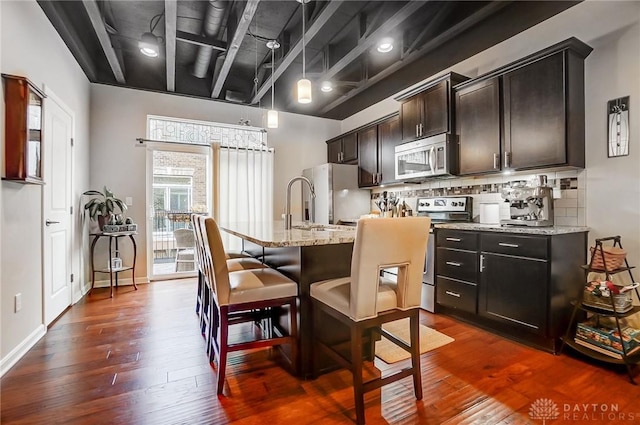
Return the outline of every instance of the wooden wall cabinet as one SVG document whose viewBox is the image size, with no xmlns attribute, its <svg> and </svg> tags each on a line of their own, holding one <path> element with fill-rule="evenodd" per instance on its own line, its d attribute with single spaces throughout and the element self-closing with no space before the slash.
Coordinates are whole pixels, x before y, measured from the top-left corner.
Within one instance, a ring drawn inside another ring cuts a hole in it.
<svg viewBox="0 0 640 425">
<path fill-rule="evenodd" d="M 521 170 L 563 166 L 585 168 L 584 75 L 584 60 L 593 49 L 577 39 L 571 38 L 470 81 L 463 82 L 454 88 L 456 102 L 455 121 L 459 144 L 459 166 L 461 175 L 474 175 L 506 170 Z"/>
<path fill-rule="evenodd" d="M 452 97 L 452 86 L 465 80 L 468 78 L 455 73 L 450 73 L 430 82 L 414 91 L 410 92 L 407 96 L 398 98 L 401 102 L 400 109 L 400 118 L 402 134 L 402 141 L 406 142 L 443 133 L 451 132 L 453 128 Z"/>
<path fill-rule="evenodd" d="M 500 91 L 499 77 L 487 79 L 466 86 L 462 89 L 456 90 L 455 97 L 456 109 L 456 132 L 458 136 L 459 164 L 459 173 L 463 175 L 478 174 L 500 171 L 501 167 L 500 120 Z"/>
<path fill-rule="evenodd" d="M 401 142 L 400 138 L 399 117 L 396 115 L 362 129 L 357 132 L 358 138 L 359 187 L 371 187 L 395 182 L 395 146 Z"/>
<path fill-rule="evenodd" d="M 43 122 L 43 105 L 44 93 L 26 78 L 6 74 L 2 74 L 4 85 L 5 109 L 5 175 L 2 179 L 34 184 L 43 184 L 42 164 Z"/>
<path fill-rule="evenodd" d="M 358 160 L 358 147 L 357 134 L 353 132 L 327 142 L 328 162 L 331 163 L 356 164 Z"/>
</svg>

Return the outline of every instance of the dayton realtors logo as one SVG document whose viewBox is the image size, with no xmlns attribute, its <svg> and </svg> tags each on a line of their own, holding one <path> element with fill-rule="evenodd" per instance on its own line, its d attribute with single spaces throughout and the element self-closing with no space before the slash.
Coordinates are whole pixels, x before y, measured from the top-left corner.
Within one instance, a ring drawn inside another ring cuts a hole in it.
<svg viewBox="0 0 640 425">
<path fill-rule="evenodd" d="M 549 399 L 537 399 L 531 405 L 529 411 L 529 416 L 533 419 L 537 419 L 542 420 L 542 424 L 546 425 L 546 421 L 560 419 L 564 421 L 575 421 L 581 423 L 588 421 L 599 423 L 611 421 L 619 421 L 635 422 L 640 421 L 640 412 L 620 412 L 618 404 L 596 403 L 589 404 L 583 403 L 566 403 L 562 404 L 562 414 L 558 405 L 553 401 Z"/>
</svg>

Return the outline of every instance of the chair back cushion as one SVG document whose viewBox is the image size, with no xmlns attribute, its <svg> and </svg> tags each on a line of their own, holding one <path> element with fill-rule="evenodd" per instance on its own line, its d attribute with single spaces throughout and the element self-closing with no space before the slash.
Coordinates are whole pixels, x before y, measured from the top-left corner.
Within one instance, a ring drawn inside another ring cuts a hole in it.
<svg viewBox="0 0 640 425">
<path fill-rule="evenodd" d="M 221 236 L 218 226 L 214 219 L 210 217 L 202 217 L 200 222 L 202 235 L 205 242 L 205 251 L 204 253 L 206 260 L 210 265 L 205 273 L 209 275 L 209 281 L 213 290 L 218 305 L 228 305 L 230 293 L 229 273 L 225 253 Z"/>
<path fill-rule="evenodd" d="M 358 221 L 351 265 L 351 281 L 349 314 L 355 321 L 377 316 L 378 310 L 378 296 L 381 269 L 398 267 L 398 279 L 396 292 L 397 308 L 404 310 L 420 306 L 425 255 L 431 220 L 427 217 L 407 217 L 405 218 L 363 218 Z"/>
</svg>

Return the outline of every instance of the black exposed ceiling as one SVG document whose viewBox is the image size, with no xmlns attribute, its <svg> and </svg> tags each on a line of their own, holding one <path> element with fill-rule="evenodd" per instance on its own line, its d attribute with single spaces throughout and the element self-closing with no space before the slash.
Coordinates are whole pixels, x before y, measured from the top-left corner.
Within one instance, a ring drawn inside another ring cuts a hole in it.
<svg viewBox="0 0 640 425">
<path fill-rule="evenodd" d="M 343 119 L 512 36 L 578 3 L 573 1 L 310 1 L 305 4 L 306 72 L 314 87 L 312 103 L 304 105 L 297 103 L 295 84 L 302 74 L 302 4 L 294 0 L 201 1 L 151 0 L 100 0 L 64 1 L 38 0 L 40 5 L 88 77 L 93 82 L 214 99 L 269 108 L 271 104 L 271 53 L 265 42 L 276 38 L 282 46 L 275 52 L 275 109 L 336 119 Z M 141 35 L 152 30 L 160 42 L 159 56 L 151 59 L 141 54 L 138 45 Z M 394 49 L 388 53 L 379 53 L 375 47 L 383 36 L 394 39 Z M 327 94 L 319 90 L 321 81 L 332 81 L 335 90 Z"/>
</svg>

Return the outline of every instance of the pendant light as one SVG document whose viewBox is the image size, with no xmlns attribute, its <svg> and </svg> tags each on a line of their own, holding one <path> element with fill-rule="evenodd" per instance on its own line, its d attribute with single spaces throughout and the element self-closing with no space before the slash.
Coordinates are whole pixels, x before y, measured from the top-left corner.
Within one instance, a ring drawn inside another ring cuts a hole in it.
<svg viewBox="0 0 640 425">
<path fill-rule="evenodd" d="M 267 128 L 278 128 L 278 111 L 274 107 L 274 82 L 275 60 L 275 49 L 279 48 L 280 44 L 275 40 L 269 40 L 266 45 L 271 51 L 272 64 L 271 75 L 271 98 L 272 96 L 271 109 L 267 113 Z"/>
<path fill-rule="evenodd" d="M 298 102 L 304 104 L 312 102 L 312 96 L 311 83 L 306 77 L 305 69 L 306 65 L 305 46 L 305 34 L 306 30 L 305 25 L 305 11 L 304 5 L 307 0 L 298 0 L 302 5 L 302 56 L 303 58 L 302 79 L 298 80 L 297 85 L 298 98 Z"/>
</svg>

